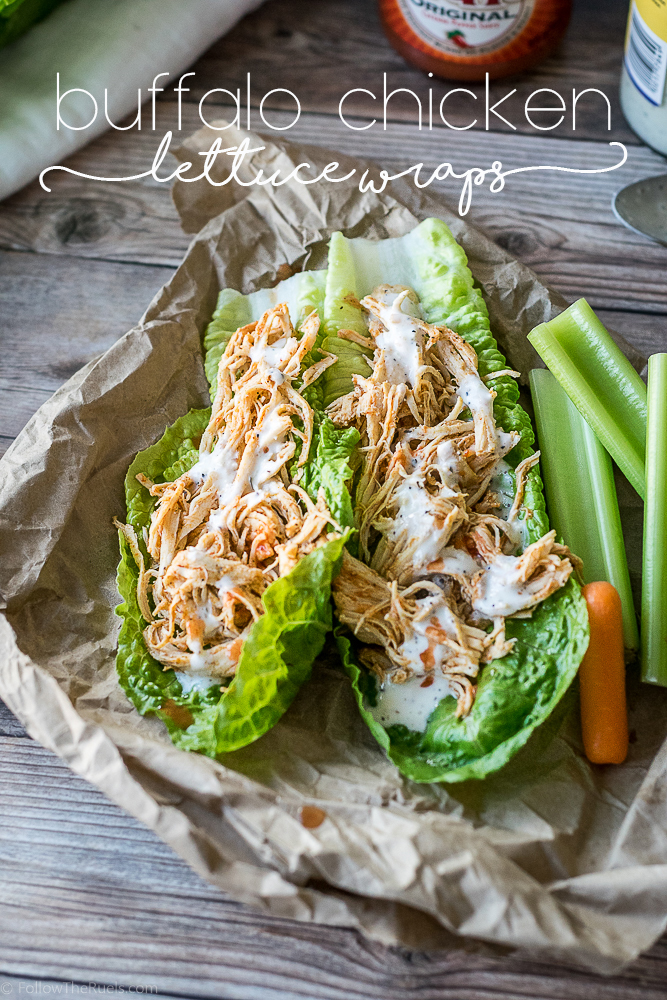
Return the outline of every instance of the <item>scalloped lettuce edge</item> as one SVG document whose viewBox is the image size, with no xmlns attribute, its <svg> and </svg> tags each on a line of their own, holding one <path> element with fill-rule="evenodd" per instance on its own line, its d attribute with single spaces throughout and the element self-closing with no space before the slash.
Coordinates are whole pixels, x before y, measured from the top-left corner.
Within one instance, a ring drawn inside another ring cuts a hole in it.
<svg viewBox="0 0 667 1000">
<path fill-rule="evenodd" d="M 437 782 L 454 783 L 485 778 L 502 768 L 551 715 L 571 685 L 588 644 L 588 618 L 586 604 L 575 581 L 571 579 L 563 590 L 540 605 L 530 620 L 508 621 L 508 633 L 518 637 L 514 649 L 506 657 L 488 664 L 481 673 L 476 699 L 470 714 L 464 719 L 455 719 L 456 702 L 452 696 L 443 699 L 433 713 L 424 733 L 414 733 L 402 726 L 383 727 L 370 712 L 377 691 L 375 678 L 357 663 L 353 641 L 349 631 L 339 626 L 335 633 L 343 666 L 351 680 L 355 699 L 364 720 L 378 742 L 403 775 L 417 782 Z"/>
<path fill-rule="evenodd" d="M 118 641 L 117 672 L 121 687 L 140 714 L 154 714 L 163 720 L 176 747 L 198 751 L 212 757 L 241 748 L 263 735 L 280 719 L 311 672 L 313 662 L 322 649 L 332 625 L 330 594 L 332 581 L 339 568 L 343 548 L 350 535 L 348 531 L 305 556 L 289 574 L 271 583 L 262 598 L 266 613 L 254 623 L 244 643 L 237 672 L 227 688 L 220 685 L 185 692 L 173 670 L 165 670 L 148 652 L 142 633 L 146 624 L 139 610 L 136 594 L 138 570 L 124 537 L 120 535 L 121 558 L 116 581 L 123 601 L 116 609 L 123 621 Z M 137 455 L 126 476 L 127 517 L 141 539 L 142 528 L 148 525 L 154 500 L 135 478 L 138 471 L 159 482 L 176 478 L 196 461 L 199 437 L 208 423 L 210 410 L 191 411 L 169 426 L 160 440 Z"/>
</svg>

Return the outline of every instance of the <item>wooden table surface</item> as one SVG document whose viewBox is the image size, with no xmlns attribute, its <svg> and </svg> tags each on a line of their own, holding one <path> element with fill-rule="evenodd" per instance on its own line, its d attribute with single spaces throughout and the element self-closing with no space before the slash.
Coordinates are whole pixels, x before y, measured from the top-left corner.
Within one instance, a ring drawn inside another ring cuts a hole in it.
<svg viewBox="0 0 667 1000">
<path fill-rule="evenodd" d="M 203 882 L 161 841 L 33 741 L 0 702 L 0 996 L 64 991 L 63 983 L 134 987 L 158 996 L 217 997 L 238 1000 L 362 1000 L 492 1000 L 511 997 L 601 1000 L 667 997 L 667 936 L 622 974 L 607 979 L 511 957 L 485 958 L 458 953 L 426 953 L 386 948 L 350 931 L 259 916 Z M 288 136 L 376 159 L 387 168 L 452 159 L 459 169 L 501 158 L 506 167 L 545 164 L 581 167 L 602 166 L 616 160 L 610 139 L 628 144 L 629 162 L 616 173 L 593 176 L 531 172 L 514 177 L 501 195 L 476 190 L 469 218 L 571 300 L 584 294 L 605 321 L 647 353 L 667 349 L 667 250 L 619 226 L 609 209 L 612 193 L 633 178 L 665 172 L 665 161 L 642 145 L 624 123 L 617 98 L 627 0 L 576 0 L 572 25 L 559 53 L 526 77 L 493 85 L 494 101 L 516 85 L 517 93 L 502 106 L 517 125 L 515 133 L 496 120 L 490 131 L 417 130 L 414 98 L 404 93 L 392 99 L 389 126 L 361 132 L 346 129 L 336 116 L 342 89 L 357 87 L 381 92 L 385 70 L 391 87 L 406 87 L 425 97 L 430 84 L 437 102 L 449 85 L 433 83 L 403 63 L 381 36 L 374 0 L 270 0 L 198 60 L 184 112 L 183 135 L 197 128 L 196 102 L 210 88 L 242 86 L 251 70 L 253 106 L 274 86 L 297 92 L 305 112 Z M 138 319 L 154 293 L 168 279 L 187 246 L 166 186 L 147 181 L 114 187 L 60 176 L 47 196 L 35 182 L 0 206 L 0 455 L 42 402 L 82 365 L 105 350 Z M 109 133 L 72 158 L 69 165 L 93 175 L 127 174 L 146 169 L 156 148 L 155 134 L 133 131 Z M 612 101 L 611 133 L 600 97 L 581 98 L 575 133 L 569 118 L 553 132 L 535 132 L 520 115 L 526 96 L 537 87 L 552 87 L 567 96 L 573 88 L 600 87 Z M 264 104 L 275 125 L 291 121 L 291 106 L 274 95 Z M 158 128 L 175 128 L 176 106 L 168 92 L 159 105 Z M 449 181 L 439 187 L 452 204 L 458 200 L 458 191 Z M 349 111 L 365 117 L 370 107 L 364 95 Z"/>
</svg>

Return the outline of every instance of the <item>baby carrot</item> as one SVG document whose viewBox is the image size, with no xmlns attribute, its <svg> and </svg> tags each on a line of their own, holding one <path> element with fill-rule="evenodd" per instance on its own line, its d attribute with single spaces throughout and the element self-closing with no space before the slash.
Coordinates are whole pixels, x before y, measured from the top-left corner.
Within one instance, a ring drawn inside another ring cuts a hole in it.
<svg viewBox="0 0 667 1000">
<path fill-rule="evenodd" d="M 581 590 L 588 607 L 590 630 L 589 646 L 579 669 L 582 732 L 585 751 L 590 762 L 598 764 L 619 764 L 625 760 L 628 748 L 628 732 L 625 683 L 624 649 L 621 600 L 617 591 L 609 582 L 602 581 L 588 584 Z"/>
</svg>

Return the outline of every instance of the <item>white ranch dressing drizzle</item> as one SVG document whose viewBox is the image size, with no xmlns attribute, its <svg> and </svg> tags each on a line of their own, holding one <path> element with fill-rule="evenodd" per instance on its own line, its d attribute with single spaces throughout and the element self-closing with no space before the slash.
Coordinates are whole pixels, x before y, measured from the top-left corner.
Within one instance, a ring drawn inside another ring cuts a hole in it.
<svg viewBox="0 0 667 1000">
<path fill-rule="evenodd" d="M 220 510 L 250 491 L 263 495 L 272 492 L 272 479 L 278 485 L 275 478 L 282 465 L 279 456 L 286 442 L 291 422 L 280 414 L 280 401 L 272 400 L 267 406 L 254 448 L 252 459 L 244 461 L 241 476 L 236 455 L 229 445 L 226 434 L 219 438 L 211 452 L 200 454 L 199 460 L 189 471 L 190 476 L 197 486 L 210 477 L 219 495 Z M 208 522 L 212 527 L 216 527 L 216 516 L 219 512 L 213 511 Z"/>
<path fill-rule="evenodd" d="M 252 361 L 258 364 L 263 364 L 271 368 L 276 368 L 282 363 L 287 360 L 294 351 L 296 343 L 294 338 L 283 337 L 269 346 L 261 344 L 256 344 L 251 347 L 249 352 L 249 356 Z"/>
<path fill-rule="evenodd" d="M 459 457 L 451 440 L 445 439 L 437 446 L 437 465 L 443 485 L 443 494 L 450 496 L 454 496 L 460 489 L 461 467 Z"/>
<path fill-rule="evenodd" d="M 409 630 L 403 643 L 399 649 L 400 654 L 410 659 L 410 667 L 419 677 L 434 671 L 439 671 L 446 656 L 446 647 L 436 642 L 433 636 L 428 636 L 428 629 L 432 630 L 434 626 L 452 639 L 457 639 L 456 624 L 452 612 L 442 597 L 435 595 L 431 595 L 415 602 L 420 611 L 420 617 L 411 621 Z M 429 663 L 425 663 L 423 657 L 430 649 Z"/>
<path fill-rule="evenodd" d="M 443 565 L 438 570 L 438 575 L 455 575 L 472 576 L 481 568 L 467 551 L 453 547 L 446 547 L 439 552 L 438 563 Z"/>
<path fill-rule="evenodd" d="M 512 449 L 517 442 L 516 436 L 516 432 L 505 432 L 504 430 L 497 428 L 496 431 L 496 439 L 498 444 L 498 448 L 506 454 Z"/>
<path fill-rule="evenodd" d="M 412 387 L 416 387 L 420 370 L 423 366 L 424 332 L 414 320 L 418 317 L 404 310 L 403 306 L 406 302 L 408 307 L 417 308 L 408 297 L 410 291 L 406 290 L 398 294 L 391 302 L 380 301 L 378 317 L 386 328 L 375 336 L 376 344 L 384 353 L 385 367 L 388 381 L 394 384 L 406 383 Z"/>
<path fill-rule="evenodd" d="M 199 676 L 202 682 L 209 686 L 217 681 L 205 672 L 208 667 L 218 661 L 215 652 L 204 649 L 201 640 L 194 640 L 189 643 L 190 649 L 190 668 L 193 673 Z M 204 639 L 213 634 L 220 624 L 219 620 L 214 616 L 210 600 L 208 600 L 201 611 L 200 615 L 205 625 Z M 224 574 L 216 581 L 211 581 L 220 596 L 222 596 L 235 588 L 235 583 L 231 574 Z M 201 564 L 197 557 L 197 548 L 189 552 L 190 564 L 194 566 Z"/>
<path fill-rule="evenodd" d="M 490 391 L 479 376 L 475 374 L 470 374 L 463 379 L 458 387 L 457 393 L 474 416 L 478 413 L 493 420 L 493 397 Z"/>
<path fill-rule="evenodd" d="M 470 411 L 474 421 L 476 418 L 487 419 L 495 424 L 495 420 L 493 412 L 493 403 L 494 397 L 489 389 L 477 374 L 472 374 L 464 378 L 457 389 L 457 393 Z M 495 427 L 496 453 L 507 453 L 516 442 L 514 434 Z"/>
<path fill-rule="evenodd" d="M 279 457 L 286 442 L 291 420 L 281 416 L 279 410 L 280 404 L 272 401 L 269 409 L 264 416 L 260 430 L 257 435 L 257 443 L 255 449 L 254 460 L 247 472 L 246 484 L 251 486 L 254 491 L 259 491 L 264 484 L 275 477 L 282 464 Z"/>
<path fill-rule="evenodd" d="M 201 484 L 211 475 L 215 486 L 219 493 L 224 489 L 228 489 L 233 485 L 238 469 L 236 457 L 223 436 L 216 444 L 212 451 L 201 453 L 197 462 L 189 471 L 189 475 L 196 484 Z"/>
<path fill-rule="evenodd" d="M 200 611 L 200 615 L 205 627 L 205 636 L 212 635 L 218 628 L 220 624 L 219 620 L 213 613 L 212 605 L 210 599 L 209 599 Z"/>
<path fill-rule="evenodd" d="M 541 582 L 523 582 L 518 579 L 519 571 L 518 567 L 519 559 L 515 556 L 507 556 L 500 553 L 485 570 L 480 580 L 480 596 L 474 599 L 473 607 L 480 615 L 490 619 L 500 616 L 505 617 L 529 607 L 533 604 L 535 594 L 541 589 Z"/>
<path fill-rule="evenodd" d="M 201 641 L 194 640 L 189 643 L 190 651 L 189 662 L 190 670 L 194 673 L 204 674 L 206 676 L 205 672 L 207 667 L 211 664 L 211 657 L 206 655 L 208 651 L 203 649 Z"/>
<path fill-rule="evenodd" d="M 412 555 L 412 567 L 416 574 L 437 558 L 446 540 L 447 528 L 437 523 L 439 516 L 434 507 L 435 497 L 428 492 L 425 483 L 426 470 L 423 463 L 413 458 L 414 470 L 401 480 L 394 493 L 398 506 L 393 525 L 388 534 L 389 539 L 395 543 L 404 538 L 421 540 Z M 445 439 L 436 449 L 437 460 L 433 464 L 439 471 L 442 483 L 439 497 L 456 497 L 460 492 L 459 486 L 460 462 L 451 441 Z"/>
<path fill-rule="evenodd" d="M 402 684 L 387 682 L 379 690 L 375 706 L 367 706 L 373 717 L 384 727 L 400 724 L 415 732 L 424 732 L 430 716 L 444 698 L 453 693 L 448 679 L 441 674 L 427 678 L 431 683 L 424 687 L 425 677 L 415 675 Z"/>
<path fill-rule="evenodd" d="M 187 696 L 193 691 L 206 692 L 212 685 L 220 683 L 220 680 L 207 675 L 195 673 L 190 673 L 179 671 L 173 671 L 181 686 L 183 695 Z"/>
<path fill-rule="evenodd" d="M 220 596 L 224 595 L 238 585 L 234 583 L 232 574 L 223 574 L 215 583 L 214 585 Z"/>
<path fill-rule="evenodd" d="M 394 495 L 398 503 L 398 509 L 388 536 L 392 542 L 398 542 L 403 535 L 410 539 L 419 537 L 423 539 L 414 551 L 412 558 L 413 569 L 417 570 L 425 566 L 436 558 L 441 542 L 442 532 L 436 529 L 432 498 L 425 488 L 423 473 L 418 469 L 402 480 L 396 489 Z"/>
<path fill-rule="evenodd" d="M 244 460 L 242 470 L 225 434 L 220 437 L 210 453 L 203 453 L 188 473 L 197 485 L 210 478 L 218 493 L 220 506 L 210 514 L 207 526 L 213 529 L 224 526 L 226 507 L 248 493 L 259 502 L 264 496 L 269 495 L 280 485 L 275 477 L 282 465 L 279 456 L 286 442 L 291 421 L 280 414 L 281 401 L 273 397 L 264 413 L 260 430 L 256 434 L 256 441 L 250 461 Z M 206 674 L 207 667 L 217 662 L 214 651 L 204 649 L 201 640 L 191 640 L 188 644 L 190 649 L 189 664 L 191 671 L 211 683 L 216 682 Z M 274 355 L 275 363 L 283 362 L 285 353 L 294 346 L 286 338 L 266 350 L 280 350 L 281 356 Z M 234 584 L 230 575 L 224 575 L 214 584 L 221 595 L 232 589 Z M 188 561 L 193 567 L 198 564 L 197 549 L 188 552 Z M 215 621 L 209 607 L 209 618 L 204 620 L 207 631 Z"/>
</svg>

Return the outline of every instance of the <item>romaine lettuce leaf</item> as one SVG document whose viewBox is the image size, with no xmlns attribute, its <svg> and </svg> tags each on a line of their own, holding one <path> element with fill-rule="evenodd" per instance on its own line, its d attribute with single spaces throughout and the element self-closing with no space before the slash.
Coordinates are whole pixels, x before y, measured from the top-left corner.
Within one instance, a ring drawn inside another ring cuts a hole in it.
<svg viewBox="0 0 667 1000">
<path fill-rule="evenodd" d="M 313 500 L 317 500 L 319 489 L 322 488 L 330 511 L 341 527 L 354 527 L 354 518 L 348 484 L 354 472 L 349 463 L 354 453 L 360 437 L 356 428 L 338 429 L 329 418 L 324 418 L 320 423 L 315 455 L 305 466 L 299 484 L 306 490 Z"/>
<path fill-rule="evenodd" d="M 453 782 L 484 778 L 504 765 L 551 714 L 569 687 L 588 644 L 588 620 L 586 607 L 576 583 L 571 579 L 565 588 L 538 607 L 531 619 L 507 622 L 507 637 L 517 636 L 517 642 L 511 654 L 484 667 L 481 673 L 474 705 L 467 718 L 455 719 L 456 702 L 451 696 L 443 699 L 430 718 L 425 733 L 415 733 L 402 726 L 383 727 L 368 710 L 375 700 L 376 682 L 372 674 L 357 665 L 353 642 L 345 631 L 337 629 L 338 646 L 346 670 L 351 679 L 355 698 L 363 717 L 376 738 L 402 773 L 418 782 L 444 781 Z"/>
<path fill-rule="evenodd" d="M 0 0 L 0 48 L 4 47 L 17 39 L 31 27 L 52 12 L 64 0 Z"/>
<path fill-rule="evenodd" d="M 246 296 L 232 289 L 223 289 L 219 294 L 216 310 L 204 334 L 205 365 L 206 374 L 211 388 L 211 395 L 215 395 L 219 361 L 232 334 L 240 327 L 258 320 L 265 311 L 281 302 L 287 302 L 293 324 L 297 327 L 314 308 L 322 318 L 324 310 L 324 300 L 327 271 L 302 271 L 283 281 L 273 289 L 263 289 Z M 310 355 L 306 359 L 305 367 L 321 358 L 315 349 L 323 345 L 324 333 L 322 328 Z M 314 390 L 317 383 L 309 388 Z"/>
<path fill-rule="evenodd" d="M 272 583 L 262 597 L 266 612 L 253 626 L 244 644 L 237 672 L 227 689 L 216 684 L 208 688 L 185 690 L 173 670 L 166 671 L 150 656 L 141 633 L 145 626 L 136 599 L 138 570 L 125 539 L 120 535 L 121 557 L 118 573 L 118 586 L 123 602 L 117 609 L 123 620 L 118 646 L 117 668 L 121 686 L 141 714 L 154 713 L 164 720 L 176 745 L 213 756 L 246 745 L 270 729 L 284 713 L 307 677 L 332 625 L 330 590 L 348 534 L 325 544 L 305 557 L 290 574 Z M 156 482 L 172 481 L 197 461 L 199 440 L 210 418 L 210 409 L 189 412 L 174 423 L 157 443 L 137 455 L 126 477 L 127 519 L 137 532 L 143 552 L 142 529 L 148 527 L 155 500 L 135 478 L 140 471 Z M 325 488 L 341 492 L 333 474 Z M 321 467 L 325 464 L 318 450 L 315 460 Z M 338 466 L 343 474 L 344 458 L 338 457 Z"/>
<path fill-rule="evenodd" d="M 507 622 L 507 637 L 518 637 L 511 654 L 482 668 L 474 707 L 467 719 L 455 719 L 456 699 L 445 697 L 431 716 L 423 734 L 398 725 L 385 729 L 368 710 L 375 698 L 376 683 L 372 675 L 356 663 L 354 639 L 343 629 L 337 628 L 339 650 L 364 719 L 375 736 L 402 773 L 417 781 L 457 781 L 485 777 L 505 764 L 552 712 L 573 680 L 588 642 L 588 621 L 585 603 L 574 579 L 540 606 L 530 619 Z M 476 348 L 482 377 L 508 367 L 491 333 L 487 308 L 467 266 L 466 256 L 442 220 L 428 219 L 404 237 L 378 242 L 362 239 L 347 240 L 339 233 L 332 242 L 336 254 L 330 255 L 325 304 L 325 326 L 331 332 L 325 346 L 334 352 L 347 343 L 334 335 L 343 325 L 356 329 L 363 320 L 357 301 L 379 284 L 405 284 L 416 289 L 427 322 L 449 326 Z M 511 377 L 503 376 L 491 382 L 497 394 L 493 405 L 497 423 L 505 430 L 519 430 L 522 439 L 507 459 L 513 467 L 533 451 L 534 435 L 528 414 L 520 407 L 518 387 Z M 524 505 L 532 512 L 525 524 L 525 539 L 531 543 L 549 530 L 539 472 L 536 466 L 529 474 Z M 358 351 L 353 359 L 347 346 L 341 350 L 339 362 L 324 374 L 324 396 L 329 401 L 352 389 L 351 373 L 364 363 Z"/>
<path fill-rule="evenodd" d="M 369 375 L 370 370 L 365 358 L 372 356 L 372 352 L 351 341 L 338 337 L 338 330 L 351 329 L 362 335 L 368 335 L 360 306 L 350 299 L 354 296 L 356 285 L 354 267 L 349 251 L 349 241 L 340 233 L 333 233 L 330 241 L 324 307 L 324 349 L 337 357 L 338 361 L 324 373 L 322 380 L 324 408 L 352 389 L 351 374 Z"/>
<path fill-rule="evenodd" d="M 216 704 L 203 707 L 187 730 L 171 734 L 176 745 L 186 750 L 198 750 L 210 756 L 232 751 L 251 743 L 274 726 L 290 705 L 301 686 L 310 675 L 313 662 L 323 648 L 326 636 L 332 627 L 330 593 L 332 580 L 338 570 L 343 547 L 348 537 L 344 535 L 320 547 L 302 559 L 290 573 L 271 584 L 262 597 L 266 612 L 253 626 L 245 642 L 237 671 L 229 687 Z"/>
</svg>

